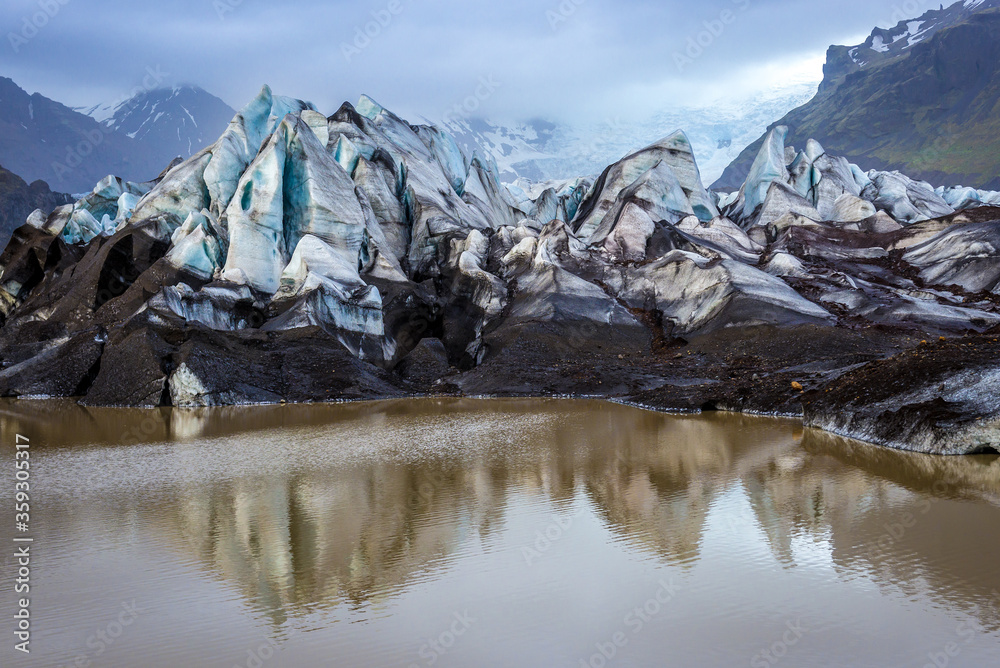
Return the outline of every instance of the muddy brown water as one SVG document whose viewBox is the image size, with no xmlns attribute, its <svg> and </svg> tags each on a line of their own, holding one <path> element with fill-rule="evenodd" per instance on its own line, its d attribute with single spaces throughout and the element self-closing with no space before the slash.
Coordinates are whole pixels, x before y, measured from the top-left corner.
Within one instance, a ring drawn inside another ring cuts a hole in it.
<svg viewBox="0 0 1000 668">
<path fill-rule="evenodd" d="M 1000 463 L 996 457 L 936 458 L 884 450 L 808 430 L 791 421 L 720 414 L 680 418 L 602 402 L 543 400 L 412 400 L 367 404 L 144 411 L 82 408 L 63 402 L 0 402 L 2 501 L 11 507 L 16 434 L 31 439 L 31 655 L 14 651 L 13 507 L 3 510 L 0 592 L 0 665 L 144 668 L 415 667 L 879 666 L 986 667 L 1000 665 Z"/>
</svg>

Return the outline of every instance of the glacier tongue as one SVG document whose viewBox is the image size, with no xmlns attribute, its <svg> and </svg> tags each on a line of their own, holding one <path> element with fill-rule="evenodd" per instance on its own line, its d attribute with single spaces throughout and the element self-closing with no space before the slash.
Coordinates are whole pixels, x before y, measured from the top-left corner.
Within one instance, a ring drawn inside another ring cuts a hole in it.
<svg viewBox="0 0 1000 668">
<path fill-rule="evenodd" d="M 230 238 L 230 247 L 222 279 L 236 282 L 247 281 L 250 286 L 263 293 L 272 294 L 277 291 L 282 273 L 299 242 L 305 235 L 313 235 L 327 242 L 356 265 L 360 255 L 365 226 L 364 214 L 355 193 L 354 182 L 301 118 L 288 114 L 241 178 L 234 197 L 225 212 Z"/>
<path fill-rule="evenodd" d="M 365 225 L 364 215 L 355 193 L 355 184 L 348 173 L 333 159 L 308 126 L 300 119 L 289 116 L 282 125 L 288 141 L 284 179 L 284 227 L 286 247 L 293 250 L 304 235 L 313 235 L 325 241 L 357 262 L 361 247 Z"/>
<path fill-rule="evenodd" d="M 929 184 L 915 181 L 897 172 L 874 172 L 869 175 L 873 182 L 865 189 L 864 196 L 875 204 L 878 209 L 885 211 L 896 220 L 905 223 L 912 223 L 947 215 L 955 211 L 944 199 L 937 195 Z"/>
<path fill-rule="evenodd" d="M 184 270 L 204 281 L 212 280 L 221 270 L 225 247 L 220 239 L 224 233 L 216 221 L 213 214 L 206 209 L 199 212 L 192 212 L 182 226 L 176 229 L 171 238 L 172 246 L 165 259 L 178 269 Z"/>
<path fill-rule="evenodd" d="M 749 175 L 736 200 L 727 196 L 723 210 L 746 229 L 767 227 L 789 213 L 817 222 L 859 223 L 881 213 L 900 223 L 909 224 L 950 215 L 957 210 L 982 205 L 991 201 L 991 194 L 968 189 L 934 190 L 928 183 L 915 181 L 898 172 L 863 171 L 843 158 L 828 155 L 818 142 L 810 139 L 805 150 L 797 153 L 785 145 L 786 127 L 778 126 L 769 133 L 754 162 Z"/>
<path fill-rule="evenodd" d="M 252 400 L 367 398 L 397 391 L 558 393 L 558 389 L 619 396 L 663 387 L 659 369 L 689 342 L 712 336 L 746 352 L 728 355 L 711 382 L 738 390 L 741 381 L 726 374 L 738 360 L 771 354 L 802 333 L 853 351 L 844 338 L 912 340 L 987 331 L 1000 324 L 1000 223 L 988 205 L 1000 205 L 1000 194 L 959 187 L 937 189 L 897 173 L 865 171 L 810 140 L 800 151 L 785 145 L 786 128 L 773 128 L 739 192 L 718 196 L 706 190 L 687 135 L 679 131 L 608 166 L 598 179 L 503 183 L 494 160 L 464 150 L 441 128 L 409 124 L 367 97 L 326 117 L 305 102 L 276 96 L 265 85 L 214 144 L 144 185 L 106 177 L 85 198 L 45 215 L 35 211 L 0 258 L 0 347 L 50 370 L 51 340 L 96 342 L 85 355 L 104 355 L 96 401 L 150 400 L 149 386 L 115 395 L 116 384 L 129 381 L 120 361 L 136 357 L 178 406 Z M 442 351 L 440 385 L 410 386 L 408 375 L 430 351 Z M 603 387 L 595 369 L 629 370 L 614 388 Z M 0 392 L 17 393 L 22 386 L 0 372 Z M 85 377 L 59 385 L 76 389 Z M 775 381 L 787 393 L 789 378 Z"/>
<path fill-rule="evenodd" d="M 175 244 L 166 257 L 167 261 L 179 269 L 183 269 L 203 280 L 211 280 L 220 271 L 222 253 L 219 242 L 203 227 L 199 227 Z"/>
<path fill-rule="evenodd" d="M 291 260 L 280 277 L 281 288 L 274 299 L 279 306 L 283 302 L 293 304 L 281 315 L 264 326 L 267 331 L 301 328 L 312 325 L 321 327 L 331 332 L 355 354 L 364 357 L 381 357 L 381 341 L 385 335 L 381 295 L 376 287 L 367 285 L 359 276 L 356 256 L 352 258 L 339 249 L 332 247 L 323 240 L 313 235 L 306 235 L 298 243 Z"/>
<path fill-rule="evenodd" d="M 349 257 L 339 249 L 334 248 L 318 237 L 311 235 L 305 235 L 298 244 L 290 261 L 281 274 L 279 298 L 300 296 L 322 285 L 329 287 L 332 292 L 344 301 L 350 300 L 356 292 L 367 289 L 367 285 L 360 279 L 356 258 Z"/>
</svg>

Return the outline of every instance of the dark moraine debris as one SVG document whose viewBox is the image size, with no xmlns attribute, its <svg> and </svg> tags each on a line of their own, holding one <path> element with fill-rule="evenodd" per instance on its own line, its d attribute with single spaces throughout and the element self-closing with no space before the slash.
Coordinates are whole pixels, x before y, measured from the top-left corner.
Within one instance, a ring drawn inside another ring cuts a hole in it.
<svg viewBox="0 0 1000 668">
<path fill-rule="evenodd" d="M 148 327 L 132 332 L 119 341 L 109 341 L 104 352 L 102 367 L 92 387 L 82 402 L 86 405 L 97 406 L 124 406 L 150 408 L 169 405 L 168 377 L 172 369 L 172 355 L 177 349 Z"/>
<path fill-rule="evenodd" d="M 916 348 L 853 370 L 827 386 L 810 393 L 804 400 L 806 425 L 895 448 L 945 455 L 981 454 L 1000 451 L 1000 345 L 997 333 L 992 335 L 930 341 Z"/>
<path fill-rule="evenodd" d="M 13 346 L 4 351 L 5 358 L 16 362 L 0 370 L 0 397 L 60 397 L 85 395 L 90 389 L 100 369 L 106 334 L 100 327 L 75 333 L 71 336 L 53 340 L 44 345 L 26 344 L 34 349 L 30 357 L 21 361 L 16 361 L 21 351 Z"/>
<path fill-rule="evenodd" d="M 430 391 L 441 387 L 446 377 L 458 371 L 449 362 L 448 352 L 443 342 L 436 338 L 424 338 L 417 345 L 397 366 L 396 371 L 400 377 L 413 384 L 415 387 Z"/>
</svg>

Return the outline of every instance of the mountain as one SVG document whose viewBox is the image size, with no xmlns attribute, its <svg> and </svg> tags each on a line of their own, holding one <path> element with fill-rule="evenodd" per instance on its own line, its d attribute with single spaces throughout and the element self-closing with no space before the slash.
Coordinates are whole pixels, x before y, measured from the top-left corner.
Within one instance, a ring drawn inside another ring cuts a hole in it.
<svg viewBox="0 0 1000 668">
<path fill-rule="evenodd" d="M 548 188 L 505 187 L 491 161 L 464 155 L 452 136 L 435 126 L 410 124 L 366 96 L 326 117 L 305 101 L 277 96 L 266 85 L 213 144 L 142 185 L 109 177 L 76 203 L 29 216 L 0 258 L 0 396 L 75 396 L 92 405 L 204 407 L 217 405 L 347 400 L 430 395 L 602 397 L 671 411 L 728 410 L 798 415 L 812 425 L 886 445 L 939 454 L 972 454 L 1000 448 L 1000 208 L 1000 193 L 934 188 L 896 172 L 865 171 L 810 139 L 800 152 L 787 147 L 784 126 L 769 132 L 738 195 L 721 198 L 705 189 L 690 140 L 678 131 L 607 166 L 596 180 L 580 178 Z"/>
<path fill-rule="evenodd" d="M 681 106 L 661 112 L 642 122 L 627 122 L 615 117 L 596 124 L 577 126 L 537 119 L 521 123 L 502 123 L 480 118 L 451 118 L 442 123 L 469 155 L 476 151 L 495 161 L 502 179 L 508 183 L 522 177 L 535 181 L 571 179 L 583 174 L 596 175 L 606 165 L 681 128 L 686 130 L 705 179 L 710 182 L 719 177 L 725 168 L 742 150 L 764 132 L 773 119 L 806 102 L 816 94 L 817 81 L 796 82 L 746 98 L 728 98 L 697 106 Z"/>
<path fill-rule="evenodd" d="M 811 136 L 830 149 L 867 169 L 900 170 L 911 176 L 943 185 L 958 183 L 985 188 L 1000 188 L 1000 0 L 969 0 L 928 12 L 918 18 L 902 21 L 890 29 L 876 29 L 864 43 L 853 47 L 835 46 L 829 49 L 822 83 L 816 97 L 771 125 L 789 127 L 789 142 L 800 148 Z M 715 190 L 734 190 L 739 188 L 763 142 L 763 136 L 741 153 L 713 186 Z"/>
<path fill-rule="evenodd" d="M 136 174 L 141 181 L 154 176 L 162 169 L 162 160 L 154 161 L 143 155 L 130 138 L 109 131 L 92 118 L 39 94 L 30 95 L 9 79 L 0 77 L 0 164 L 29 181 L 44 180 L 57 190 L 77 193 L 89 191 L 96 183 L 109 174 Z"/>
<path fill-rule="evenodd" d="M 165 165 L 178 156 L 186 158 L 212 142 L 222 133 L 236 112 L 220 99 L 196 86 L 179 86 L 141 92 L 129 99 L 117 103 L 101 105 L 87 109 L 85 113 L 101 123 L 105 128 L 119 135 L 125 135 L 137 142 L 141 149 L 158 165 Z"/>
<path fill-rule="evenodd" d="M 17 175 L 0 166 L 0 246 L 6 245 L 13 230 L 23 225 L 28 216 L 38 208 L 47 215 L 56 207 L 71 203 L 75 200 L 69 194 L 53 193 L 44 181 L 35 181 L 29 185 Z"/>
<path fill-rule="evenodd" d="M 176 156 L 188 157 L 220 134 L 235 113 L 219 100 L 199 89 L 189 87 L 143 92 L 126 101 L 89 110 L 94 117 L 37 94 L 30 95 L 9 78 L 0 78 L 0 163 L 28 181 L 44 180 L 57 190 L 76 193 L 88 192 L 107 175 L 114 174 L 136 181 L 145 181 L 155 176 Z"/>
</svg>

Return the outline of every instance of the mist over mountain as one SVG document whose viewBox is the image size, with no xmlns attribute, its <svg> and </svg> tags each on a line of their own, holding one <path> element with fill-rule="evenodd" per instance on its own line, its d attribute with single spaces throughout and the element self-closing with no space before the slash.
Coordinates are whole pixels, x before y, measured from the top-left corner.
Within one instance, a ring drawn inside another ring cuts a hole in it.
<svg viewBox="0 0 1000 668">
<path fill-rule="evenodd" d="M 727 165 L 777 118 L 811 99 L 815 93 L 819 81 L 797 81 L 749 97 L 721 99 L 711 104 L 677 106 L 640 121 L 611 117 L 593 124 L 579 125 L 537 119 L 520 123 L 503 123 L 477 117 L 443 119 L 443 124 L 453 135 L 466 153 L 478 152 L 494 160 L 504 181 L 511 182 L 521 177 L 536 181 L 568 179 L 583 175 L 596 175 L 605 165 L 678 130 L 684 131 L 690 140 L 706 181 L 711 182 L 720 176 Z"/>
<path fill-rule="evenodd" d="M 876 28 L 864 43 L 853 46 L 836 46 L 829 48 L 824 79 L 815 98 L 774 122 L 772 127 L 787 126 L 789 143 L 800 149 L 810 137 L 867 169 L 899 170 L 938 185 L 962 184 L 982 188 L 1000 188 L 1000 0 L 968 0 L 900 22 L 891 29 Z M 727 190 L 737 189 L 749 172 L 752 163 L 763 142 L 763 137 L 747 147 L 712 187 Z"/>
</svg>

